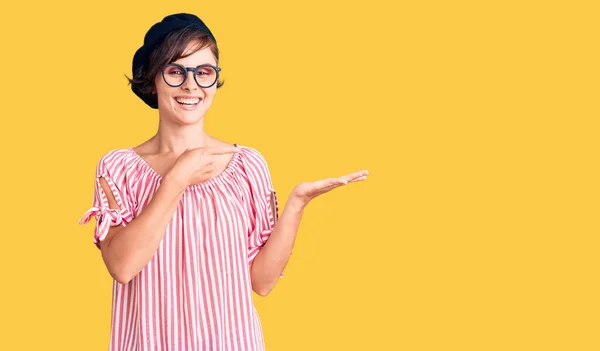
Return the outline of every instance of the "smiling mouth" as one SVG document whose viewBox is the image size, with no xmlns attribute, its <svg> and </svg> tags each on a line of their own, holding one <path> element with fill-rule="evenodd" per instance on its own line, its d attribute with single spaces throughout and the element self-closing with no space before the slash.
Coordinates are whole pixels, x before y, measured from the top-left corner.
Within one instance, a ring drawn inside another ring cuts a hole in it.
<svg viewBox="0 0 600 351">
<path fill-rule="evenodd" d="M 199 104 L 199 102 L 202 100 L 199 98 L 190 99 L 188 98 L 177 98 L 175 99 L 178 104 L 188 106 L 193 106 Z"/>
</svg>

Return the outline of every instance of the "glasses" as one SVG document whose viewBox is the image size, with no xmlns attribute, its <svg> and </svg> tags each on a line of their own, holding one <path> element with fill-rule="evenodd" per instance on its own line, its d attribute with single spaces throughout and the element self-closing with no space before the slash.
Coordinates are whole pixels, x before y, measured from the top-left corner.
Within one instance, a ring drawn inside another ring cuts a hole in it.
<svg viewBox="0 0 600 351">
<path fill-rule="evenodd" d="M 177 64 L 169 64 L 163 69 L 162 74 L 163 78 L 166 84 L 172 87 L 178 87 L 183 85 L 187 79 L 188 75 L 187 72 L 193 72 L 194 79 L 198 86 L 202 88 L 211 88 L 217 81 L 221 68 L 208 64 L 201 65 L 196 67 L 187 67 Z"/>
</svg>

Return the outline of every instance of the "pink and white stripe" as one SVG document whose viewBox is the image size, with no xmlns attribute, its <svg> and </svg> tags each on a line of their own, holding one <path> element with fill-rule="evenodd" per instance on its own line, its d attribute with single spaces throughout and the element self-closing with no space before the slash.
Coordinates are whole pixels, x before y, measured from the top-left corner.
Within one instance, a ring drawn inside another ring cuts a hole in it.
<svg viewBox="0 0 600 351">
<path fill-rule="evenodd" d="M 252 148 L 240 146 L 241 151 L 234 155 L 226 170 L 214 178 L 200 184 L 191 186 L 185 191 L 155 255 L 144 269 L 126 285 L 114 281 L 110 351 L 130 351 L 134 350 L 153 351 L 245 351 L 264 350 L 261 324 L 253 303 L 249 266 L 269 237 L 277 219 L 277 200 L 266 161 L 258 151 Z M 159 187 L 162 179 L 133 149 L 110 150 L 98 163 L 93 206 L 79 221 L 84 225 L 95 215 L 97 220 L 93 238 L 96 245 L 103 240 L 110 226 L 127 225 L 143 210 Z M 120 207 L 118 210 L 109 209 L 107 199 L 99 184 L 101 176 L 107 181 Z"/>
</svg>

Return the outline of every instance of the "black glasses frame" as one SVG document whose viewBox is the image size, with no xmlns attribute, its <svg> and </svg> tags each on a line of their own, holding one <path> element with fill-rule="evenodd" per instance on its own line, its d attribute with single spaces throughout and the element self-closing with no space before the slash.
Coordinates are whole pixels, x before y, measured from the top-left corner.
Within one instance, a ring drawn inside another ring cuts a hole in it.
<svg viewBox="0 0 600 351">
<path fill-rule="evenodd" d="M 164 82 L 168 85 L 172 87 L 179 87 L 183 85 L 187 80 L 188 76 L 188 72 L 193 72 L 194 80 L 199 87 L 204 88 L 209 88 L 216 84 L 218 80 L 221 68 L 210 64 L 205 64 L 195 67 L 185 67 L 179 64 L 172 63 L 165 66 L 162 71 L 162 75 Z M 209 67 L 215 70 L 216 73 L 214 82 L 207 86 L 204 86 L 199 83 L 197 79 L 197 73 L 201 68 Z M 169 84 L 165 76 L 165 71 L 170 67 L 176 67 L 181 69 L 185 73 L 183 81 L 179 84 L 175 85 Z"/>
</svg>

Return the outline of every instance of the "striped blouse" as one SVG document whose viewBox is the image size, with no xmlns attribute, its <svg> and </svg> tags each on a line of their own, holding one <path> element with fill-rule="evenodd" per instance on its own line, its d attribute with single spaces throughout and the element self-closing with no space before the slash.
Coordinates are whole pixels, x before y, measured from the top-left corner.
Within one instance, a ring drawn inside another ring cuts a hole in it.
<svg viewBox="0 0 600 351">
<path fill-rule="evenodd" d="M 234 155 L 226 169 L 214 178 L 187 188 L 184 193 L 156 253 L 144 269 L 126 285 L 113 281 L 110 351 L 142 350 L 147 351 L 193 351 L 200 350 L 223 351 L 234 350 L 243 351 L 264 350 L 261 324 L 253 303 L 249 266 L 270 235 L 278 216 L 277 198 L 266 161 L 258 151 L 250 147 L 240 146 L 240 151 Z M 87 224 L 93 216 L 97 219 L 92 241 L 97 245 L 106 237 L 110 226 L 126 225 L 142 211 L 159 187 L 162 179 L 133 149 L 114 149 L 101 158 L 97 166 L 93 207 L 86 212 L 80 220 L 80 224 Z M 107 181 L 120 209 L 111 209 L 99 182 L 100 176 Z"/>
</svg>

